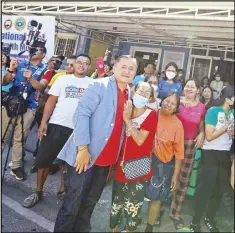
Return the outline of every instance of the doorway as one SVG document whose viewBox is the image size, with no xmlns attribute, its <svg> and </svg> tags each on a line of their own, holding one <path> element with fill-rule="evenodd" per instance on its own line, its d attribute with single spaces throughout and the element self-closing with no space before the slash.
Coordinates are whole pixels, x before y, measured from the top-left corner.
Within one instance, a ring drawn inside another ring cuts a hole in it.
<svg viewBox="0 0 235 233">
<path fill-rule="evenodd" d="M 138 65 L 137 75 L 142 74 L 144 71 L 144 65 L 149 61 L 155 64 L 156 66 L 156 71 L 160 70 L 159 69 L 159 65 L 161 56 L 162 49 L 151 48 L 145 47 L 131 46 L 130 49 L 130 54 L 137 59 Z"/>
</svg>

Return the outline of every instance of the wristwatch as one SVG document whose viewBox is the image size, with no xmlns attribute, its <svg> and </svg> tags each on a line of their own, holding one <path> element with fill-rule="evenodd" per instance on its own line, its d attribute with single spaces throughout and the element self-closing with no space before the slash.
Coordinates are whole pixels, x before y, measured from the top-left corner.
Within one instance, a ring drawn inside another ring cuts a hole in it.
<svg viewBox="0 0 235 233">
<path fill-rule="evenodd" d="M 14 71 L 12 71 L 8 69 L 7 71 L 12 74 Z"/>
</svg>

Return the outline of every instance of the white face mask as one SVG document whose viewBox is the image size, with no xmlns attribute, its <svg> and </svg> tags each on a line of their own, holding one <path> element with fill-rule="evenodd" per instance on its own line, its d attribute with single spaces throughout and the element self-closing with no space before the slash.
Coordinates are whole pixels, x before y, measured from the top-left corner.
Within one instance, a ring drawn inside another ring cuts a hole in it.
<svg viewBox="0 0 235 233">
<path fill-rule="evenodd" d="M 159 91 L 158 90 L 158 86 L 153 84 L 150 86 L 152 86 L 155 92 Z"/>
<path fill-rule="evenodd" d="M 174 79 L 176 75 L 174 72 L 166 72 L 166 77 L 170 80 Z"/>
<path fill-rule="evenodd" d="M 214 79 L 216 79 L 216 81 L 220 81 L 222 79 L 218 76 Z"/>
</svg>

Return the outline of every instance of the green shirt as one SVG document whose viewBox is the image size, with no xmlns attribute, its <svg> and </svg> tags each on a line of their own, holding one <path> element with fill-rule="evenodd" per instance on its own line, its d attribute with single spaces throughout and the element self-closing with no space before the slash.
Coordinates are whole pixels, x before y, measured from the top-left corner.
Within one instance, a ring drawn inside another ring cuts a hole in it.
<svg viewBox="0 0 235 233">
<path fill-rule="evenodd" d="M 227 114 L 221 106 L 216 106 L 211 108 L 207 111 L 205 118 L 205 124 L 207 125 L 211 125 L 215 126 L 216 130 L 218 130 L 226 126 L 227 121 L 231 120 L 234 121 L 234 110 L 230 110 Z M 228 136 L 227 132 L 226 132 L 217 138 L 209 142 L 205 139 L 204 144 L 202 148 L 206 150 L 214 150 L 229 151 L 231 147 L 232 143 L 232 139 Z"/>
</svg>

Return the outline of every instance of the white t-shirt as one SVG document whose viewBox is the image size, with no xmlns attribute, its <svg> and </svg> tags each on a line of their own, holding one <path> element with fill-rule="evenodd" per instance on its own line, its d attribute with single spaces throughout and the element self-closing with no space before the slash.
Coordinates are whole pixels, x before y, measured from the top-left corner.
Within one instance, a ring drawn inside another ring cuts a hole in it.
<svg viewBox="0 0 235 233">
<path fill-rule="evenodd" d="M 49 94 L 54 96 L 58 96 L 58 100 L 52 115 L 49 122 L 50 123 L 64 126 L 69 128 L 74 129 L 73 116 L 78 104 L 80 99 L 82 96 L 84 92 L 93 81 L 94 80 L 88 77 L 80 78 L 79 78 L 75 76 L 73 74 L 71 75 L 65 75 L 58 78 L 54 83 L 48 93 Z"/>
</svg>

